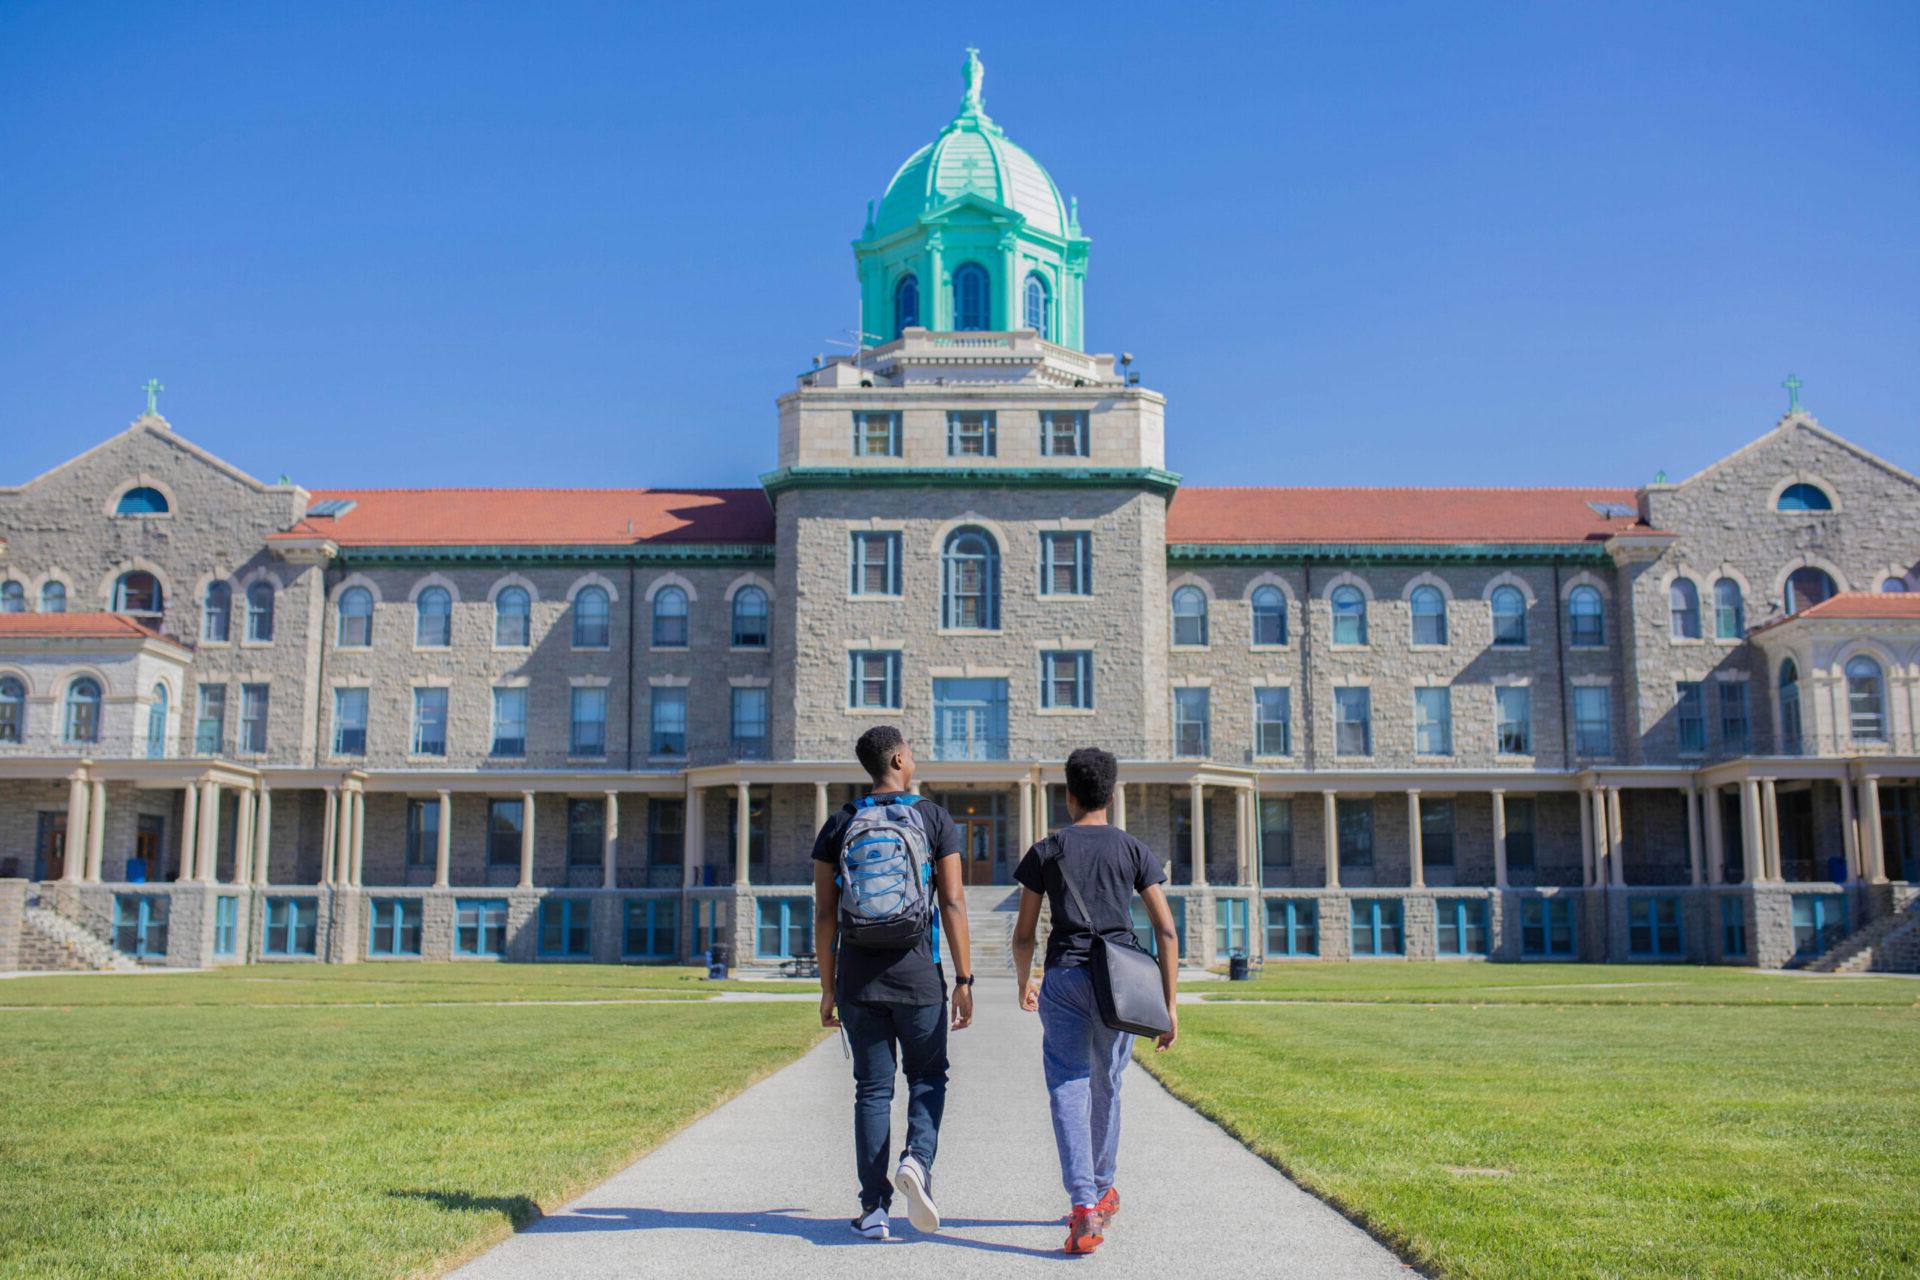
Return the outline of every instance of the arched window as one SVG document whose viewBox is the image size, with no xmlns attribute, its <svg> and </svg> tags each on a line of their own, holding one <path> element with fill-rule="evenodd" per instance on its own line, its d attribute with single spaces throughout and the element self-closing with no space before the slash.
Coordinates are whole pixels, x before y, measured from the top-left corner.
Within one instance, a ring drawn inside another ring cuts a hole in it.
<svg viewBox="0 0 1920 1280">
<path fill-rule="evenodd" d="M 1173 644 L 1180 646 L 1202 646 L 1208 643 L 1208 606 L 1205 594 L 1198 586 L 1186 585 L 1176 590 L 1172 597 Z"/>
<path fill-rule="evenodd" d="M 355 586 L 341 593 L 338 604 L 337 645 L 344 648 L 370 647 L 374 611 L 372 594 L 367 588 Z"/>
<path fill-rule="evenodd" d="M 1777 510 L 1784 512 L 1829 511 L 1833 509 L 1831 497 L 1825 490 L 1814 484 L 1803 482 L 1798 482 L 1789 485 L 1782 491 L 1777 502 Z"/>
<path fill-rule="evenodd" d="M 273 638 L 275 593 L 270 583 L 257 582 L 249 587 L 246 595 L 247 609 L 247 640 L 256 643 L 270 642 Z"/>
<path fill-rule="evenodd" d="M 1895 594 L 1908 592 L 1909 588 L 1904 579 L 1896 577 L 1888 577 L 1879 584 L 1878 590 L 1882 593 L 1891 593 Z"/>
<path fill-rule="evenodd" d="M 1702 624 L 1698 589 L 1691 580 L 1686 578 L 1676 578 L 1669 587 L 1670 625 L 1670 635 L 1677 639 L 1700 639 L 1702 635 Z"/>
<path fill-rule="evenodd" d="M 530 645 L 530 594 L 526 589 L 515 586 L 502 589 L 495 597 L 495 632 L 494 643 L 496 647 L 526 647 Z"/>
<path fill-rule="evenodd" d="M 731 644 L 736 647 L 749 648 L 765 648 L 769 645 L 770 631 L 769 605 L 766 593 L 757 586 L 746 586 L 735 592 L 732 603 Z"/>
<path fill-rule="evenodd" d="M 989 304 L 990 300 L 989 277 L 986 269 L 976 263 L 965 263 L 955 269 L 952 278 L 954 329 L 958 331 L 976 331 L 988 329 L 990 322 Z"/>
<path fill-rule="evenodd" d="M 24 613 L 26 609 L 26 593 L 24 585 L 16 580 L 8 580 L 0 584 L 0 613 Z"/>
<path fill-rule="evenodd" d="M 652 614 L 652 644 L 656 647 L 686 648 L 689 643 L 689 601 L 686 592 L 677 586 L 666 586 L 654 595 Z"/>
<path fill-rule="evenodd" d="M 1801 708 L 1799 695 L 1797 667 L 1792 659 L 1785 659 L 1779 668 L 1778 689 L 1780 704 L 1780 748 L 1783 754 L 1798 755 L 1802 752 Z"/>
<path fill-rule="evenodd" d="M 1838 590 L 1832 577 L 1823 570 L 1812 566 L 1804 566 L 1793 571 L 1787 579 L 1784 603 L 1787 614 L 1796 613 L 1831 598 Z"/>
<path fill-rule="evenodd" d="M 1331 596 L 1333 644 L 1363 645 L 1368 642 L 1367 602 L 1364 593 L 1356 586 L 1344 585 L 1335 589 Z"/>
<path fill-rule="evenodd" d="M 1493 645 L 1507 647 L 1527 645 L 1527 620 L 1525 596 L 1518 588 L 1510 585 L 1503 585 L 1493 590 L 1490 600 L 1493 623 Z"/>
<path fill-rule="evenodd" d="M 1715 631 L 1716 637 L 1722 639 L 1739 639 L 1745 634 L 1745 623 L 1743 594 L 1739 583 L 1730 578 L 1722 577 L 1714 583 Z"/>
<path fill-rule="evenodd" d="M 119 516 L 139 516 L 165 514 L 170 510 L 167 498 L 157 489 L 146 485 L 129 489 L 118 499 L 115 514 Z"/>
<path fill-rule="evenodd" d="M 63 582 L 51 581 L 42 585 L 39 601 L 40 613 L 58 614 L 67 612 L 67 590 Z"/>
<path fill-rule="evenodd" d="M 1602 598 L 1597 588 L 1584 584 L 1574 588 L 1568 595 L 1570 630 L 1570 643 L 1575 646 L 1595 647 L 1605 645 L 1604 611 Z"/>
<path fill-rule="evenodd" d="M 1870 657 L 1859 655 L 1849 660 L 1845 667 L 1851 738 L 1857 742 L 1882 742 L 1887 738 L 1882 673 L 1880 665 Z"/>
<path fill-rule="evenodd" d="M 572 643 L 575 648 L 610 648 L 610 599 L 606 589 L 596 586 L 587 586 L 578 591 L 574 597 L 572 609 Z"/>
<path fill-rule="evenodd" d="M 1050 294 L 1046 281 L 1038 272 L 1027 274 L 1024 287 L 1024 327 L 1034 330 L 1041 339 L 1052 340 Z"/>
<path fill-rule="evenodd" d="M 950 629 L 997 630 L 999 623 L 999 558 L 996 544 L 985 531 L 969 527 L 956 530 L 947 537 L 942 558 L 942 626 Z"/>
<path fill-rule="evenodd" d="M 99 741 L 100 727 L 101 689 L 98 683 L 90 677 L 81 677 L 72 681 L 68 688 L 65 705 L 65 741 L 72 743 L 95 743 Z"/>
<path fill-rule="evenodd" d="M 133 571 L 122 575 L 117 579 L 113 595 L 113 611 L 156 622 L 160 619 L 164 612 L 163 592 L 158 581 L 152 574 L 142 571 Z"/>
<path fill-rule="evenodd" d="M 920 326 L 920 291 L 916 275 L 910 273 L 901 278 L 894 291 L 894 337 L 900 336 L 906 328 Z"/>
<path fill-rule="evenodd" d="M 203 601 L 202 643 L 224 643 L 230 639 L 231 590 L 227 583 L 215 581 L 207 586 Z"/>
<path fill-rule="evenodd" d="M 1285 594 L 1276 586 L 1267 585 L 1254 590 L 1252 597 L 1252 644 L 1259 646 L 1283 646 L 1288 643 L 1287 624 L 1287 604 Z"/>
<path fill-rule="evenodd" d="M 415 643 L 417 647 L 449 647 L 451 642 L 451 595 L 447 589 L 435 586 L 421 591 L 416 600 L 416 636 Z"/>
<path fill-rule="evenodd" d="M 16 677 L 0 677 L 0 743 L 18 744 L 24 740 L 25 689 L 24 684 Z"/>
<path fill-rule="evenodd" d="M 147 731 L 147 754 L 149 758 L 156 759 L 164 758 L 166 754 L 169 693 L 163 683 L 157 683 L 153 687 L 149 709 Z"/>
<path fill-rule="evenodd" d="M 1428 646 L 1442 646 L 1448 642 L 1445 597 L 1439 589 L 1430 585 L 1422 585 L 1410 594 L 1410 608 L 1412 627 L 1412 644 Z"/>
</svg>

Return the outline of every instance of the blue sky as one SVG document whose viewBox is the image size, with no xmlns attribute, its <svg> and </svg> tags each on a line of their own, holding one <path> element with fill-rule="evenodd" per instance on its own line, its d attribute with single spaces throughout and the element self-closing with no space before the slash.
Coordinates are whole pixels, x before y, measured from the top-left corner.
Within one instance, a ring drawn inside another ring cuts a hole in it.
<svg viewBox="0 0 1920 1280">
<path fill-rule="evenodd" d="M 1054 6 L 976 2 L 918 30 L 867 6 L 567 4 L 83 4 L 6 2 L 0 25 L 0 483 L 19 483 L 126 424 L 153 374 L 176 429 L 260 476 L 325 485 L 745 485 L 774 462 L 774 399 L 855 315 L 851 239 L 897 165 L 953 114 L 964 44 L 983 48 L 988 111 L 1075 196 L 1094 242 L 1087 291 L 1089 346 L 1134 352 L 1145 381 L 1169 395 L 1169 463 L 1195 483 L 1628 484 L 1696 469 L 1771 425 L 1791 370 L 1823 423 L 1912 469 L 1920 463 L 1920 5 L 1896 4 Z"/>
</svg>

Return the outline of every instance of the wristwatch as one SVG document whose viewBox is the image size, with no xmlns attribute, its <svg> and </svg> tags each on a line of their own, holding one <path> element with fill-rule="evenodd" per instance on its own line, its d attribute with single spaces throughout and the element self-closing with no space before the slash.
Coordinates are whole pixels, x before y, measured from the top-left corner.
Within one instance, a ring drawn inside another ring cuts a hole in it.
<svg viewBox="0 0 1920 1280">
<path fill-rule="evenodd" d="M 975 977 L 972 975 L 957 976 L 953 979 L 955 987 L 975 985 Z"/>
</svg>

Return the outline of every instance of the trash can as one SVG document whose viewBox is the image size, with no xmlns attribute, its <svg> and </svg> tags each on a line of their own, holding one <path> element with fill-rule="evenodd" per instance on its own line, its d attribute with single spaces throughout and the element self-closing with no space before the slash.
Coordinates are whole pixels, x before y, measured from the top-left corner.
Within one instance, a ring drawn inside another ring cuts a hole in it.
<svg viewBox="0 0 1920 1280">
<path fill-rule="evenodd" d="M 726 980 L 728 976 L 730 958 L 728 948 L 723 944 L 715 944 L 709 949 L 707 979 L 712 980 Z"/>
<path fill-rule="evenodd" d="M 1246 981 L 1250 979 L 1250 968 L 1247 954 L 1241 951 L 1235 951 L 1230 954 L 1229 967 L 1229 980 L 1234 981 Z"/>
<path fill-rule="evenodd" d="M 143 858 L 133 857 L 126 862 L 124 873 L 124 880 L 128 883 L 147 883 L 147 864 Z"/>
</svg>

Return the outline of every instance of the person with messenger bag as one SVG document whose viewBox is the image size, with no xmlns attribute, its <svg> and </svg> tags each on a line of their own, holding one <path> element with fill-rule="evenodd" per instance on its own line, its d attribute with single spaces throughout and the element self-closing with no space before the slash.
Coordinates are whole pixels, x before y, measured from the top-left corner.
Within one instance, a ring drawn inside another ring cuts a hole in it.
<svg viewBox="0 0 1920 1280">
<path fill-rule="evenodd" d="M 1120 1090 L 1135 1034 L 1151 1035 L 1162 1053 L 1177 1040 L 1177 935 L 1163 885 L 1167 877 L 1158 859 L 1144 845 L 1108 822 L 1107 810 L 1117 779 L 1117 761 L 1111 753 L 1091 747 L 1075 750 L 1066 761 L 1067 810 L 1072 822 L 1033 845 L 1014 873 L 1023 890 L 1012 943 L 1022 1009 L 1041 1015 L 1043 1064 L 1062 1179 L 1071 1204 L 1065 1253 L 1082 1254 L 1097 1250 L 1120 1205 L 1115 1183 L 1120 1124 Z M 1156 939 L 1157 961 L 1139 948 L 1132 934 L 1131 901 L 1136 892 L 1142 897 Z M 1052 911 L 1043 982 L 1036 993 L 1031 977 L 1038 917 L 1044 900 Z"/>
</svg>

